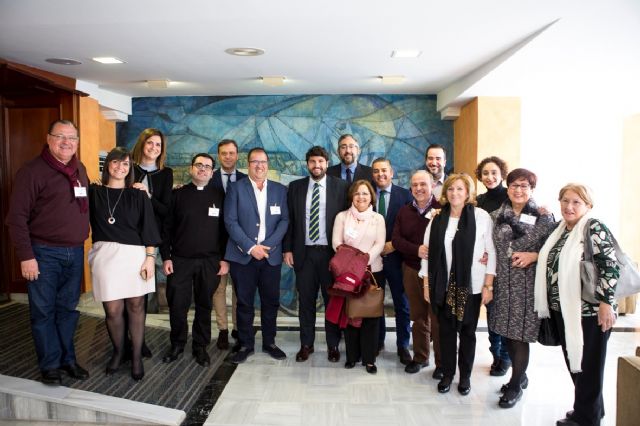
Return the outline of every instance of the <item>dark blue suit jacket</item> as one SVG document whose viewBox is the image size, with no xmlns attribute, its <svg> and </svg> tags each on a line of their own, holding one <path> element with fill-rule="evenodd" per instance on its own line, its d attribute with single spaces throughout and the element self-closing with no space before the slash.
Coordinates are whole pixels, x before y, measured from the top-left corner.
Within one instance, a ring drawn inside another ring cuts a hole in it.
<svg viewBox="0 0 640 426">
<path fill-rule="evenodd" d="M 260 220 L 256 198 L 250 179 L 245 178 L 228 185 L 224 207 L 224 219 L 229 238 L 226 249 L 225 260 L 236 262 L 247 265 L 253 257 L 247 251 L 257 243 Z M 261 244 L 270 247 L 268 263 L 273 266 L 282 264 L 282 241 L 288 228 L 289 216 L 287 201 L 287 191 L 286 186 L 268 179 L 267 186 L 266 229 L 266 238 Z M 272 207 L 279 207 L 279 214 L 273 213 Z"/>
<path fill-rule="evenodd" d="M 386 241 L 391 241 L 396 215 L 401 207 L 406 204 L 412 202 L 413 198 L 409 190 L 394 184 L 391 187 L 391 191 L 385 218 L 386 232 Z M 377 211 L 377 205 L 375 207 Z"/>
<path fill-rule="evenodd" d="M 222 175 L 221 168 L 218 168 L 213 174 L 210 184 L 211 185 L 220 189 L 224 190 L 221 177 Z M 245 177 L 247 175 L 243 173 L 236 169 L 236 182 L 240 180 Z"/>
</svg>

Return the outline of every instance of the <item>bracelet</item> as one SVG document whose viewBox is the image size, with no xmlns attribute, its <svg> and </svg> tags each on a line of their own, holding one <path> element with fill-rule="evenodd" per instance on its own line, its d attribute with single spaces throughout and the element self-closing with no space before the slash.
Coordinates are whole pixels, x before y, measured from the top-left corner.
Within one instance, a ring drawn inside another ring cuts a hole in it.
<svg viewBox="0 0 640 426">
<path fill-rule="evenodd" d="M 490 291 L 493 291 L 493 286 L 485 286 L 487 285 L 484 286 L 482 287 Z"/>
<path fill-rule="evenodd" d="M 157 255 L 154 253 L 146 253 L 147 258 L 148 257 L 151 257 L 156 258 Z"/>
</svg>

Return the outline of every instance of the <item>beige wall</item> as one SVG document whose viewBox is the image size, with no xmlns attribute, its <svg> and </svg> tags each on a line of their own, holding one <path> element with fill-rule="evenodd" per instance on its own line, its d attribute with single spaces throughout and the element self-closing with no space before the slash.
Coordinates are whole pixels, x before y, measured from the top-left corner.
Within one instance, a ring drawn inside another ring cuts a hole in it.
<svg viewBox="0 0 640 426">
<path fill-rule="evenodd" d="M 474 176 L 476 166 L 483 158 L 494 155 L 500 157 L 508 163 L 510 169 L 518 167 L 520 162 L 520 99 L 511 97 L 478 97 L 462 107 L 460 115 L 454 123 L 454 146 L 455 172 L 464 172 Z M 484 188 L 480 188 L 479 192 L 484 192 Z"/>
<path fill-rule="evenodd" d="M 627 195 L 622 197 L 622 203 L 620 211 L 621 216 L 619 242 L 624 249 L 635 261 L 640 263 L 640 222 L 638 219 L 640 216 L 640 200 L 637 195 L 635 188 L 640 181 L 640 169 L 638 166 L 640 163 L 640 114 L 636 114 L 625 119 L 624 124 L 623 139 L 622 162 L 622 189 L 621 193 Z"/>
<path fill-rule="evenodd" d="M 100 112 L 99 105 L 96 100 L 88 97 L 82 97 L 80 100 L 79 128 L 80 134 L 80 159 L 87 169 L 88 176 L 90 181 L 98 180 L 100 176 L 99 169 L 99 152 L 102 150 L 108 151 L 115 146 L 115 123 L 109 121 L 104 118 Z M 85 278 L 83 288 L 84 293 L 92 289 L 90 271 L 86 259 L 87 254 L 91 246 L 91 237 L 85 243 Z"/>
</svg>

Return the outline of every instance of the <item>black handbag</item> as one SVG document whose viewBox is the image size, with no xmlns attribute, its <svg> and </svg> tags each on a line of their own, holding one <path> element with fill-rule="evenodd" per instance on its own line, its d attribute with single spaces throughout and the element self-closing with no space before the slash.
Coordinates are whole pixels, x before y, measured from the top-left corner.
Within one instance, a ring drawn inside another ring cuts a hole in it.
<svg viewBox="0 0 640 426">
<path fill-rule="evenodd" d="M 541 321 L 539 330 L 538 339 L 539 343 L 545 346 L 557 346 L 561 345 L 559 333 L 555 322 L 550 318 L 543 318 Z"/>
</svg>

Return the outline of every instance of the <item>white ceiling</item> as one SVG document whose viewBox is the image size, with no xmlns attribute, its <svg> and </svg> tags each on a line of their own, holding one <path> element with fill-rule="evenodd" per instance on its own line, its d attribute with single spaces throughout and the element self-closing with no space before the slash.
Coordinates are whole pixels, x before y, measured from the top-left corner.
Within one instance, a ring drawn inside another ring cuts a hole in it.
<svg viewBox="0 0 640 426">
<path fill-rule="evenodd" d="M 591 61 L 617 67 L 610 61 L 623 61 L 628 73 L 640 70 L 640 0 L 438 0 L 353 1 L 347 0 L 302 1 L 298 0 L 185 0 L 181 2 L 164 0 L 0 0 L 0 57 L 95 84 L 104 90 L 130 96 L 395 93 L 418 94 L 438 94 L 448 89 L 454 99 L 482 79 L 483 91 L 511 94 L 526 73 L 563 72 L 558 66 L 587 65 Z M 536 49 L 525 46 L 519 53 L 518 65 L 513 72 L 501 72 L 499 82 L 486 77 L 514 52 L 508 51 L 532 34 L 559 19 L 544 35 L 544 42 Z M 231 47 L 258 47 L 267 51 L 263 56 L 247 58 L 229 56 L 224 50 Z M 421 49 L 423 53 L 418 59 L 392 59 L 391 50 L 403 48 Z M 266 87 L 259 82 L 258 76 L 286 75 L 286 85 L 276 88 Z M 381 75 L 405 75 L 406 84 L 384 87 L 376 77 Z M 50 56 L 81 60 L 82 66 L 61 66 L 44 62 Z M 175 83 L 167 90 L 148 89 L 144 80 L 167 79 Z M 116 56 L 127 63 L 119 65 L 101 65 L 90 60 L 96 56 Z"/>
</svg>

